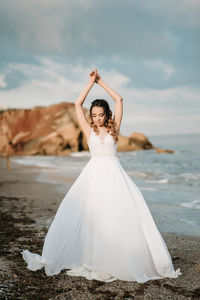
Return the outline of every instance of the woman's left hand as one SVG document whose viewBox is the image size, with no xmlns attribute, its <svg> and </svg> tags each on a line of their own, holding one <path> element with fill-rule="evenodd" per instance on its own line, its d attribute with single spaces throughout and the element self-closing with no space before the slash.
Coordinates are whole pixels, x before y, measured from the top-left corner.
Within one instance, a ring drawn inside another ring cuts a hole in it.
<svg viewBox="0 0 200 300">
<path fill-rule="evenodd" d="M 89 79 L 89 83 L 93 85 L 95 83 L 97 74 L 96 69 L 94 70 L 90 73 Z"/>
</svg>

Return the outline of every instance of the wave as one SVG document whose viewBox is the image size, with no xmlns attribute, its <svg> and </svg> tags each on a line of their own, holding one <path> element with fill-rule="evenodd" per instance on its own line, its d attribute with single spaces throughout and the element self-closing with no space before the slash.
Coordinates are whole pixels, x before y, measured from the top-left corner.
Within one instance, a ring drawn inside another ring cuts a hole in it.
<svg viewBox="0 0 200 300">
<path fill-rule="evenodd" d="M 140 190 L 144 190 L 153 191 L 158 191 L 158 189 L 149 187 L 150 188 L 146 187 L 140 187 Z"/>
<path fill-rule="evenodd" d="M 150 180 L 146 180 L 146 182 L 157 183 L 167 183 L 170 181 L 168 179 L 164 178 L 165 179 Z"/>
<path fill-rule="evenodd" d="M 181 173 L 180 175 L 179 173 L 179 178 L 180 178 L 186 181 L 194 180 L 198 180 L 200 177 L 200 173 Z"/>
<path fill-rule="evenodd" d="M 155 172 L 146 172 L 131 170 L 127 171 L 126 172 L 131 176 L 135 176 L 141 178 L 145 178 L 143 179 L 148 178 L 152 178 L 153 176 L 153 179 L 156 175 Z"/>
<path fill-rule="evenodd" d="M 91 156 L 89 151 L 82 151 L 80 152 L 72 152 L 71 151 L 70 156 L 75 157 L 86 157 L 84 156 L 89 157 Z"/>
<path fill-rule="evenodd" d="M 192 200 L 194 201 L 190 202 L 181 203 L 181 206 L 188 208 L 200 209 L 200 200 Z"/>
<path fill-rule="evenodd" d="M 52 168 L 52 169 L 56 168 L 56 165 L 52 163 L 49 161 L 44 161 L 44 160 L 42 161 L 38 158 L 40 157 L 35 158 L 31 158 L 27 157 L 28 158 L 12 158 L 12 161 L 18 164 L 21 164 L 26 166 L 43 167 L 48 168 Z"/>
</svg>

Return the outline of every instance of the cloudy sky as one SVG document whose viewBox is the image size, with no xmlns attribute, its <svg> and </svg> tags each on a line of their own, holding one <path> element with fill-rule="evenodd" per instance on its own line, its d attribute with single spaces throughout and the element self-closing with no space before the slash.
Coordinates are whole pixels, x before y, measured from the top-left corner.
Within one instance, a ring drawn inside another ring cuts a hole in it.
<svg viewBox="0 0 200 300">
<path fill-rule="evenodd" d="M 200 133 L 200 45 L 200 0 L 126 0 L 122 1 L 110 0 L 103 0 L 99 1 L 89 0 L 0 0 L 0 109 L 9 108 L 28 108 L 36 106 L 46 106 L 64 101 L 74 102 L 88 81 L 89 72 L 96 67 L 105 82 L 117 91 L 124 98 L 124 110 L 121 133 L 127 135 L 134 131 L 143 132 L 148 135 L 158 135 L 192 133 Z M 92 100 L 99 97 L 107 99 L 113 109 L 113 101 L 102 88 L 95 84 L 84 104 L 88 109 Z"/>
</svg>

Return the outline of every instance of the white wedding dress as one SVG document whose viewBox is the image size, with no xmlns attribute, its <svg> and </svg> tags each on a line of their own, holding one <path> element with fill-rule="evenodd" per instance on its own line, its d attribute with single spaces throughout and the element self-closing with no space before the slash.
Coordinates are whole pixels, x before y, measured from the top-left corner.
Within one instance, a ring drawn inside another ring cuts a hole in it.
<svg viewBox="0 0 200 300">
<path fill-rule="evenodd" d="M 86 165 L 63 199 L 45 238 L 42 256 L 32 253 L 27 250 L 22 251 L 23 258 L 28 264 L 28 269 L 34 271 L 44 267 L 47 276 L 58 274 L 65 268 L 68 275 L 85 277 L 90 280 L 94 279 L 107 282 L 113 281 L 117 279 L 129 281 L 145 282 L 149 280 L 167 277 L 176 278 L 181 274 L 180 269 L 174 270 L 170 254 L 162 237 L 156 226 L 146 203 L 139 189 L 125 171 L 116 155 L 117 147 L 112 136 L 108 132 L 103 141 L 91 128 L 91 134 L 88 143 L 91 157 Z"/>
</svg>

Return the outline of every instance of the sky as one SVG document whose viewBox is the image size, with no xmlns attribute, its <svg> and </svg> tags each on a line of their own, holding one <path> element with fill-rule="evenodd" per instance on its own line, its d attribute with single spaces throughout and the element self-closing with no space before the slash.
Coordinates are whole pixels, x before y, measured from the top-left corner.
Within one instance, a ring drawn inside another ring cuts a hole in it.
<svg viewBox="0 0 200 300">
<path fill-rule="evenodd" d="M 121 134 L 128 135 L 134 132 L 142 132 L 148 135 L 158 135 L 200 133 L 200 5 L 200 0 L 126 0 L 122 1 L 110 0 L 95 1 L 91 0 L 0 0 L 0 109 L 15 108 L 31 108 L 37 106 L 46 106 L 62 102 L 74 102 L 89 81 L 89 73 L 96 67 L 104 81 L 122 96 L 124 105 Z M 89 93 L 84 103 L 85 108 L 89 108 L 91 101 L 97 98 L 104 98 L 108 101 L 114 113 L 114 101 L 101 87 L 95 84 Z"/>
</svg>

